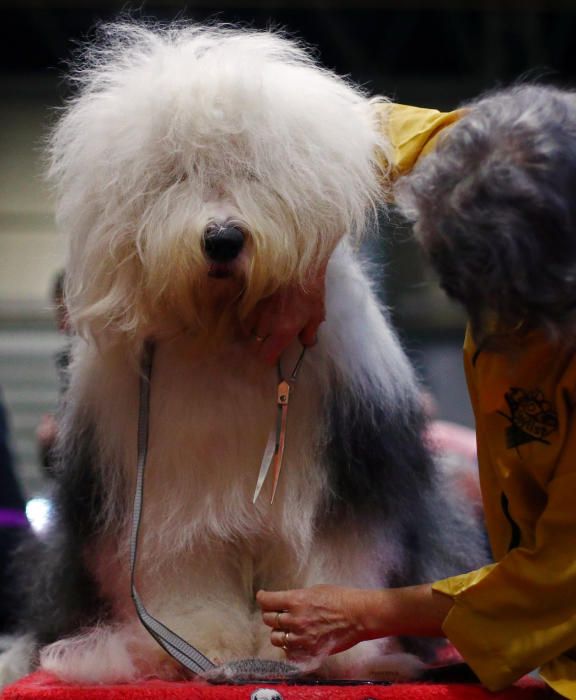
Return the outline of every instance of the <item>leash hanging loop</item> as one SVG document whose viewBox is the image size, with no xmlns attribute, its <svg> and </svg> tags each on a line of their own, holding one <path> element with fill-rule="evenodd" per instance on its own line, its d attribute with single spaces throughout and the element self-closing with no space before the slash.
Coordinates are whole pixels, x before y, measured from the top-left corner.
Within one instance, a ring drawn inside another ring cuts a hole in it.
<svg viewBox="0 0 576 700">
<path fill-rule="evenodd" d="M 138 551 L 138 541 L 143 509 L 144 480 L 148 449 L 151 381 L 155 347 L 153 341 L 147 340 L 142 351 L 140 367 L 139 400 L 137 443 L 137 474 L 130 543 L 130 569 L 131 595 L 139 618 L 143 626 L 162 648 L 186 668 L 195 673 L 202 673 L 214 668 L 214 664 L 196 648 L 171 630 L 147 611 L 137 591 L 135 579 Z"/>
</svg>

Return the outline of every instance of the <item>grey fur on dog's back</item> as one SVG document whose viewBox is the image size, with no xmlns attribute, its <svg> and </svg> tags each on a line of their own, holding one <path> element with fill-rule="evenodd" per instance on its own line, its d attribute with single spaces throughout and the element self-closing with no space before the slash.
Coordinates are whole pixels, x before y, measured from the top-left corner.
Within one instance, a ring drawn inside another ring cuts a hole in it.
<svg viewBox="0 0 576 700">
<path fill-rule="evenodd" d="M 424 443 L 425 419 L 417 396 L 407 395 L 404 406 L 394 414 L 375 391 L 373 396 L 360 399 L 350 389 L 335 382 L 332 394 L 327 397 L 328 423 L 330 427 L 330 437 L 326 447 L 331 486 L 320 524 L 334 520 L 341 522 L 347 518 L 372 519 L 379 521 L 383 528 L 391 527 L 398 536 L 406 553 L 406 570 L 395 574 L 396 586 L 431 581 L 467 570 L 485 558 L 483 534 L 463 496 L 448 492 L 450 486 L 439 472 L 433 456 Z"/>
<path fill-rule="evenodd" d="M 335 382 L 332 393 L 327 400 L 330 430 L 330 437 L 326 445 L 331 485 L 324 512 L 319 516 L 319 527 L 334 525 L 345 530 L 358 520 L 366 522 L 367 528 L 378 531 L 388 537 L 392 533 L 404 555 L 398 568 L 382 572 L 383 585 L 398 587 L 427 583 L 471 570 L 489 562 L 489 556 L 484 529 L 463 494 L 454 493 L 454 488 L 439 470 L 433 456 L 424 443 L 425 420 L 418 396 L 408 393 L 401 411 L 393 413 L 376 391 L 370 398 L 364 394 L 361 401 L 350 389 Z M 422 638 L 403 639 L 406 650 L 432 661 L 437 641 Z"/>
</svg>

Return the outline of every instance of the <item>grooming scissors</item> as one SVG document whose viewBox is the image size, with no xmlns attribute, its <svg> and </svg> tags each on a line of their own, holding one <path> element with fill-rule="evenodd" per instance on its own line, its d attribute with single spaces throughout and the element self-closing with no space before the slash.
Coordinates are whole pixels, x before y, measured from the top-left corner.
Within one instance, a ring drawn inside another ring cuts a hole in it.
<svg viewBox="0 0 576 700">
<path fill-rule="evenodd" d="M 277 412 L 275 425 L 270 432 L 261 464 L 253 499 L 253 504 L 257 500 L 267 476 L 272 466 L 274 476 L 270 503 L 273 503 L 283 463 L 285 448 L 289 401 L 291 392 L 294 388 L 297 376 L 306 352 L 305 346 L 301 352 L 292 372 L 288 378 L 284 378 L 280 359 L 277 364 L 277 374 L 278 378 L 277 391 Z"/>
</svg>

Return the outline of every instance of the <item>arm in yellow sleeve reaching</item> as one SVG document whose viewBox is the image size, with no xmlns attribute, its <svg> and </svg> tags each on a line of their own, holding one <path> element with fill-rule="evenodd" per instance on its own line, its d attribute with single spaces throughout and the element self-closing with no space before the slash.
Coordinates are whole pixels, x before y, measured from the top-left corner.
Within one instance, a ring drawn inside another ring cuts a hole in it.
<svg viewBox="0 0 576 700">
<path fill-rule="evenodd" d="M 554 477 L 548 485 L 548 504 L 536 523 L 534 546 L 530 547 L 517 547 L 497 563 L 476 571 L 435 583 L 433 588 L 452 597 L 454 604 L 444 622 L 443 630 L 486 686 L 492 690 L 501 689 L 526 673 L 558 657 L 576 645 L 576 535 L 576 510 L 573 503 L 576 490 L 576 423 L 568 439 Z"/>
<path fill-rule="evenodd" d="M 502 689 L 526 673 L 544 665 L 576 645 L 576 559 L 573 554 L 576 546 L 576 514 L 573 507 L 576 472 L 571 464 L 576 442 L 576 431 L 558 474 L 550 485 L 548 506 L 538 522 L 535 546 L 530 549 L 518 547 L 499 562 L 466 574 L 435 583 L 397 589 L 365 590 L 322 585 L 298 590 L 258 592 L 257 600 L 262 610 L 264 623 L 271 628 L 271 644 L 281 647 L 285 642 L 285 632 L 289 631 L 294 658 L 321 653 L 336 653 L 367 639 L 398 635 L 437 636 L 443 633 L 451 640 L 484 684 L 491 690 Z M 278 630 L 278 610 L 282 611 L 282 631 Z"/>
</svg>

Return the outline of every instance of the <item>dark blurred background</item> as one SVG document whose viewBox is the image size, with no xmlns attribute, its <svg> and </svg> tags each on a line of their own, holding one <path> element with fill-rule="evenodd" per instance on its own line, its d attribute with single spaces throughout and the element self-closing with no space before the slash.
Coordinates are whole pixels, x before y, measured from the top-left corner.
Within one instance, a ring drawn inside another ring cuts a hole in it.
<svg viewBox="0 0 576 700">
<path fill-rule="evenodd" d="M 96 22 L 112 19 L 121 12 L 164 21 L 183 18 L 237 22 L 254 27 L 281 27 L 317 48 L 321 63 L 365 86 L 371 92 L 384 94 L 396 101 L 448 110 L 485 90 L 521 79 L 540 79 L 571 87 L 576 79 L 576 53 L 572 47 L 576 29 L 576 0 L 521 0 L 510 2 L 393 0 L 371 1 L 233 1 L 214 3 L 207 0 L 192 0 L 186 4 L 169 1 L 140 3 L 20 0 L 0 3 L 0 380 L 11 412 L 15 449 L 28 495 L 41 494 L 44 482 L 39 468 L 34 432 L 42 412 L 52 410 L 58 394 L 52 356 L 62 342 L 56 333 L 49 301 L 50 282 L 63 261 L 63 246 L 54 229 L 50 200 L 41 181 L 41 139 L 68 90 L 62 80 L 66 60 L 77 42 L 88 36 Z M 464 323 L 462 313 L 444 298 L 401 224 L 393 217 L 382 226 L 380 238 L 366 247 L 382 280 L 382 292 L 414 362 L 437 402 L 439 417 L 473 424 L 462 374 L 460 352 Z"/>
</svg>

